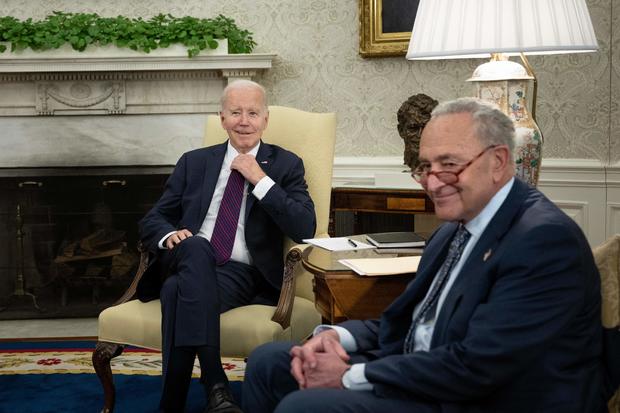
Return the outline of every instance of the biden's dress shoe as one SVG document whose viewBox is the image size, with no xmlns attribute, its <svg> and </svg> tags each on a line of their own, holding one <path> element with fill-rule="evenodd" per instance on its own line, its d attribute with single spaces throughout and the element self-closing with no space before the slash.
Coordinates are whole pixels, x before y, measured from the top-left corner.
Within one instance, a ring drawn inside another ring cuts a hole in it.
<svg viewBox="0 0 620 413">
<path fill-rule="evenodd" d="M 208 402 L 205 413 L 243 413 L 239 406 L 236 403 L 227 385 L 223 383 L 216 383 L 211 389 L 208 396 Z"/>
</svg>

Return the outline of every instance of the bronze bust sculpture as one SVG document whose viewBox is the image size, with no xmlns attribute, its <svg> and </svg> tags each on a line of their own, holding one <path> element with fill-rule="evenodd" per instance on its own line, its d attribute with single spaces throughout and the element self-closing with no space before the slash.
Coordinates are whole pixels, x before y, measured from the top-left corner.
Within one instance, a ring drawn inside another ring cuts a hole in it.
<svg viewBox="0 0 620 413">
<path fill-rule="evenodd" d="M 418 165 L 419 146 L 422 129 L 430 119 L 431 112 L 439 102 L 424 94 L 417 94 L 410 97 L 402 104 L 397 113 L 398 125 L 397 127 L 399 134 L 405 143 L 404 156 L 404 164 L 408 166 L 413 170 Z"/>
</svg>

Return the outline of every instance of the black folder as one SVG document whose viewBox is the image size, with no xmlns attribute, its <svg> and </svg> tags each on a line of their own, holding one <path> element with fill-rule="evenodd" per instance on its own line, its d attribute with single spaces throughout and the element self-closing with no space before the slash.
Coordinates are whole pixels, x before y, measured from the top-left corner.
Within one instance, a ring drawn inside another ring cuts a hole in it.
<svg viewBox="0 0 620 413">
<path fill-rule="evenodd" d="M 414 232 L 386 232 L 382 233 L 377 233 L 367 234 L 366 237 L 370 243 L 378 248 L 400 248 L 423 247 L 425 244 L 425 238 L 421 235 Z"/>
</svg>

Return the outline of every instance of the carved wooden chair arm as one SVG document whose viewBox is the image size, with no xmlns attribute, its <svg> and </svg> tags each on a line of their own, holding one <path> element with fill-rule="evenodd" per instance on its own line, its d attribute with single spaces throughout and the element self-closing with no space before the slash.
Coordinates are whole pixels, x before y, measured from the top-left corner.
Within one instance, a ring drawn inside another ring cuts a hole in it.
<svg viewBox="0 0 620 413">
<path fill-rule="evenodd" d="M 295 294 L 295 281 L 294 271 L 296 264 L 302 259 L 302 250 L 298 247 L 292 247 L 286 255 L 284 268 L 283 281 L 278 303 L 272 319 L 275 322 L 281 325 L 283 329 L 289 328 L 292 313 Z"/>
<path fill-rule="evenodd" d="M 113 305 L 113 306 L 121 304 L 126 302 L 130 300 L 135 296 L 138 283 L 142 277 L 148 266 L 149 256 L 147 249 L 143 246 L 142 242 L 138 242 L 137 248 L 140 253 L 140 260 L 138 268 L 131 283 L 127 289 L 124 293 Z"/>
</svg>

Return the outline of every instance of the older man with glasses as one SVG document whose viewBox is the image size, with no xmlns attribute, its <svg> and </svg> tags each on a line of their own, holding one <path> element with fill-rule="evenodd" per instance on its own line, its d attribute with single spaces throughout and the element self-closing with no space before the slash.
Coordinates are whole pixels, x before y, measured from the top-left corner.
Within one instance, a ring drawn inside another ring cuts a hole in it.
<svg viewBox="0 0 620 413">
<path fill-rule="evenodd" d="M 336 326 L 318 326 L 312 338 L 302 345 L 275 343 L 259 347 L 249 358 L 243 392 L 245 412 L 417 412 L 606 412 L 606 396 L 602 360 L 599 277 L 588 243 L 578 226 L 539 191 L 514 177 L 514 123 L 497 108 L 480 100 L 468 98 L 439 104 L 421 135 L 419 165 L 411 175 L 421 184 L 434 203 L 437 216 L 446 222 L 428 240 L 416 277 L 378 320 L 350 320 Z"/>
</svg>

